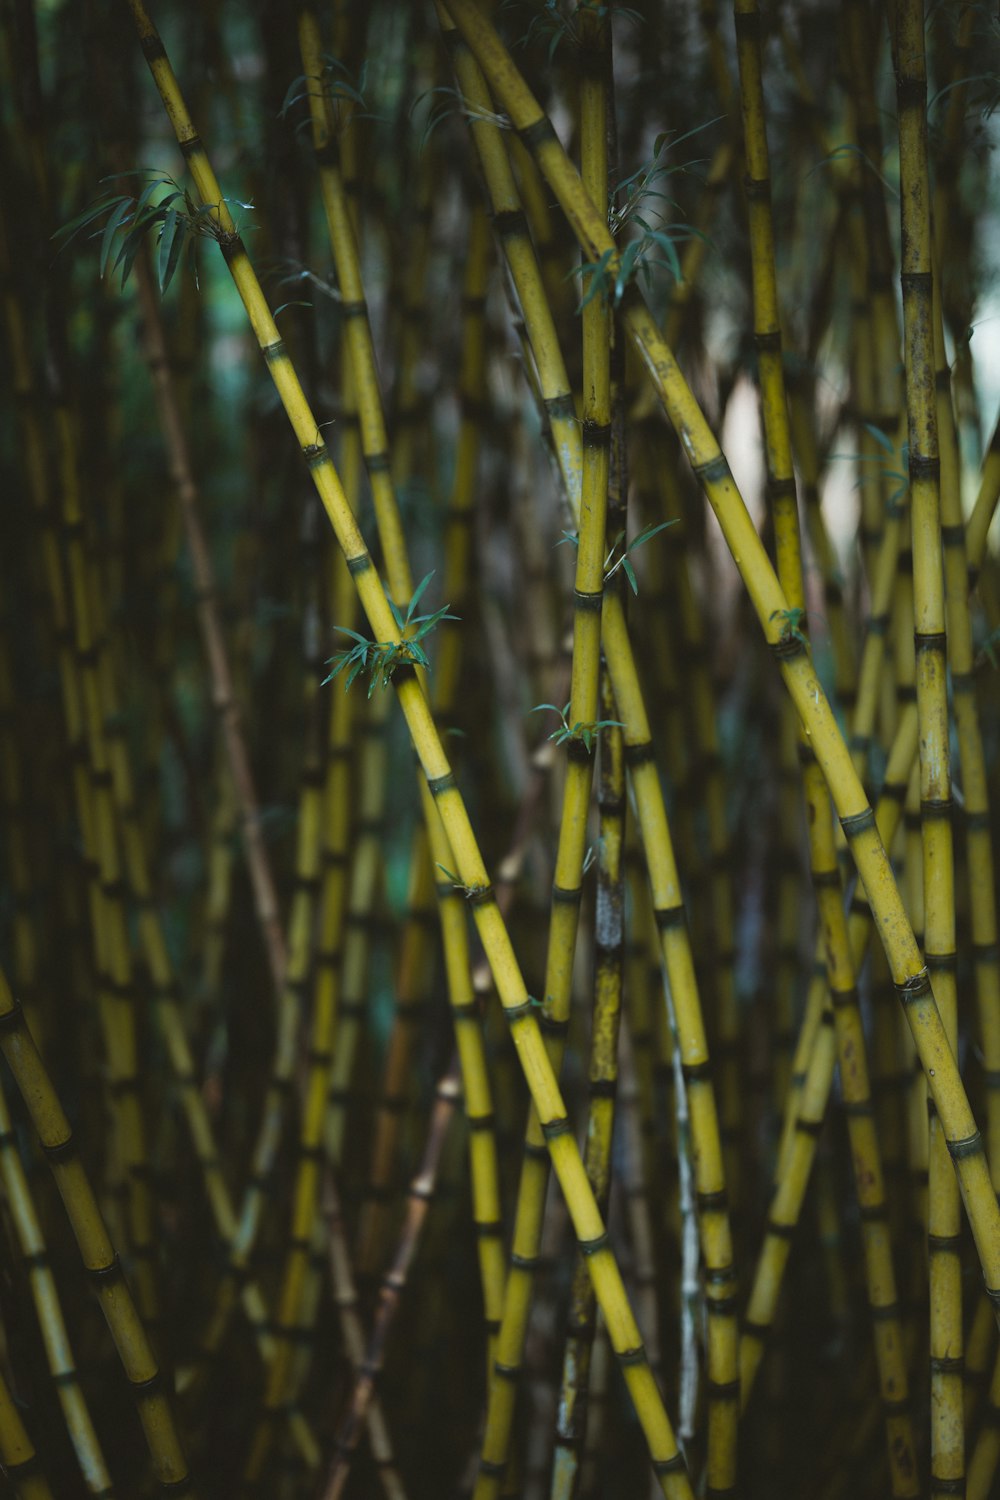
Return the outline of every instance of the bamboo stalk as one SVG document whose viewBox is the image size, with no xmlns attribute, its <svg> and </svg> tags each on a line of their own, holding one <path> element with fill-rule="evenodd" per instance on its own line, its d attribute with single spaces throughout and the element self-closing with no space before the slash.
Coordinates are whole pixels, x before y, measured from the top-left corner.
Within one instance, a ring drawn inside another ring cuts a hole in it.
<svg viewBox="0 0 1000 1500">
<path fill-rule="evenodd" d="M 627 754 L 646 851 L 663 951 L 685 1041 L 685 1061 L 697 1100 L 692 1121 L 698 1144 L 700 1222 L 708 1271 L 705 1290 L 713 1311 L 715 1333 L 710 1346 L 719 1407 L 731 1406 L 730 1425 L 734 1424 L 736 1363 L 735 1280 L 725 1185 L 707 1047 L 668 820 L 653 756 L 651 734 L 620 598 L 620 589 L 605 591 L 601 632 L 619 712 L 626 727 Z M 471 123 L 501 239 L 525 316 L 564 486 L 574 514 L 578 508 L 581 449 L 579 431 L 568 415 L 564 392 L 568 386 L 549 311 L 519 211 L 519 205 L 497 129 L 478 117 Z M 486 1481 L 500 1478 L 513 1410 L 512 1388 L 519 1363 L 528 1298 L 528 1287 L 518 1288 L 516 1311 L 511 1279 L 510 1315 L 501 1330 L 500 1343 L 504 1380 L 493 1387 L 493 1416 L 488 1415 L 479 1499 L 487 1494 Z M 538 1252 L 533 1237 L 541 1223 L 539 1208 L 525 1201 L 541 1194 L 545 1174 L 526 1163 L 515 1228 L 512 1275 L 520 1283 Z M 478 109 L 489 108 L 484 84 L 468 51 L 457 41 L 454 29 L 443 26 L 463 94 Z M 731 953 L 731 928 L 724 908 L 718 918 L 723 934 L 719 954 Z M 527 1157 L 539 1152 L 542 1142 L 529 1136 Z M 564 928 L 569 927 L 569 915 L 560 913 Z M 552 1017 L 560 1027 L 563 1020 L 553 1009 Z M 570 723 L 581 719 L 574 706 Z M 725 878 L 720 872 L 717 895 Z"/>
<path fill-rule="evenodd" d="M 896 11 L 895 55 L 900 147 L 903 315 L 914 573 L 914 632 L 920 736 L 920 792 L 925 922 L 925 951 L 941 1022 L 953 1053 L 957 1053 L 956 943 L 949 726 L 946 680 L 945 592 L 942 541 L 938 416 L 935 388 L 933 281 L 931 257 L 931 213 L 927 162 L 923 0 L 902 0 Z M 929 1246 L 932 1487 L 956 1485 L 964 1476 L 961 1267 L 958 1253 L 961 1227 L 958 1186 L 948 1166 L 949 1143 L 935 1098 L 928 1106 L 930 1118 Z"/>
<path fill-rule="evenodd" d="M 989 1184 L 989 1173 L 983 1145 L 934 1000 L 931 983 L 902 904 L 889 862 L 836 721 L 813 669 L 807 648 L 797 641 L 783 641 L 774 621 L 787 616 L 789 604 L 771 568 L 725 462 L 701 412 L 635 287 L 625 294 L 624 321 L 715 512 L 748 590 L 754 609 L 817 754 L 889 957 L 893 975 L 928 1080 L 956 1171 L 988 1291 L 1000 1294 L 1000 1210 Z M 614 247 L 599 212 L 584 194 L 548 120 L 530 94 L 492 28 L 470 0 L 449 0 L 448 9 L 495 88 L 499 101 L 533 152 L 587 253 L 596 259 Z M 1000 1295 L 992 1299 L 1000 1315 Z"/>
<path fill-rule="evenodd" d="M 886 1433 L 894 1495 L 916 1495 L 917 1481 L 914 1441 L 906 1409 L 908 1392 L 880 1150 L 874 1123 L 865 1040 L 855 983 L 855 972 L 834 846 L 830 798 L 807 735 L 801 731 L 798 749 L 806 807 L 811 870 L 824 946 L 841 1081 L 862 1223 L 867 1285 L 879 1373 L 880 1395 L 886 1408 Z M 801 631 L 805 623 L 805 597 L 789 416 L 783 376 L 767 140 L 764 107 L 759 10 L 755 0 L 736 0 L 735 14 L 746 154 L 755 332 L 778 575 L 789 602 L 788 632 Z"/>
<path fill-rule="evenodd" d="M 40 1462 L 5 1379 L 0 1373 L 0 1455 L 5 1473 L 11 1481 L 20 1500 L 52 1500 L 52 1493 L 41 1467 Z"/>
<path fill-rule="evenodd" d="M 72 1228 L 85 1272 L 95 1291 L 132 1393 L 158 1483 L 176 1496 L 195 1495 L 157 1364 L 76 1146 L 73 1133 L 4 974 L 0 970 L 0 1046 L 34 1124 Z"/>
<path fill-rule="evenodd" d="M 409 1271 L 434 1194 L 439 1160 L 448 1130 L 460 1098 L 459 1066 L 457 1056 L 436 1088 L 435 1103 L 420 1168 L 409 1188 L 406 1222 L 389 1269 L 382 1278 L 375 1321 L 362 1359 L 359 1364 L 347 1411 L 338 1428 L 334 1457 L 329 1468 L 323 1494 L 325 1500 L 339 1500 L 349 1477 L 351 1460 L 373 1398 L 389 1332 L 405 1287 Z"/>
<path fill-rule="evenodd" d="M 541 1034 L 465 810 L 414 672 L 405 669 L 396 673 L 394 685 L 432 794 L 436 799 L 464 886 L 474 893 L 471 902 L 480 936 L 486 948 L 538 1112 L 546 1142 L 570 1209 L 577 1237 L 586 1246 L 591 1271 L 615 1347 L 666 1494 L 686 1497 L 691 1491 L 667 1416 L 653 1380 L 621 1279 L 569 1128 L 564 1105 L 542 1043 Z M 338 477 L 279 336 L 207 158 L 189 118 L 162 44 L 140 0 L 129 0 L 143 50 L 203 202 L 214 204 L 220 245 L 259 342 L 347 561 L 376 639 L 398 643 L 400 635 L 354 517 L 349 512 Z"/>
<path fill-rule="evenodd" d="M 43 1337 L 49 1370 L 57 1390 L 65 1421 L 88 1493 L 109 1498 L 114 1493 L 112 1482 L 79 1380 L 72 1349 L 50 1263 L 50 1258 L 28 1181 L 22 1166 L 7 1102 L 0 1089 L 0 1165 L 7 1201 L 13 1216 L 26 1273 Z M 3 1460 L 10 1473 L 6 1452 Z"/>
</svg>

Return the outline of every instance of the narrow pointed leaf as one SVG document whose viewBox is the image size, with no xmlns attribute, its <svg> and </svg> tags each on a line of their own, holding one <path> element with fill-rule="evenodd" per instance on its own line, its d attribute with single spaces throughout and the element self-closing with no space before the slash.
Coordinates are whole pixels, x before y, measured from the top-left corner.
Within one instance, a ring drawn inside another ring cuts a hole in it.
<svg viewBox="0 0 1000 1500">
<path fill-rule="evenodd" d="M 415 610 L 429 583 L 434 574 L 434 570 L 431 570 L 421 581 L 416 587 L 413 592 L 410 599 L 407 610 L 407 621 L 411 621 Z"/>
<path fill-rule="evenodd" d="M 103 280 L 115 236 L 132 207 L 132 199 L 125 198 L 120 200 L 108 220 L 102 236 L 99 260 L 99 275 Z"/>
<path fill-rule="evenodd" d="M 167 213 L 159 245 L 158 270 L 161 295 L 165 292 L 175 272 L 185 237 L 185 227 L 177 211 L 171 208 Z"/>
</svg>

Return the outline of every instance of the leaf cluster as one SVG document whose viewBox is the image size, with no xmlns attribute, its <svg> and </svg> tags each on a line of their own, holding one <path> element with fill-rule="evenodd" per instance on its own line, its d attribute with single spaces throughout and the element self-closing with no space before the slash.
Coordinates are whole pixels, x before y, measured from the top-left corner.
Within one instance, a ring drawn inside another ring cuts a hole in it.
<svg viewBox="0 0 1000 1500">
<path fill-rule="evenodd" d="M 802 627 L 806 618 L 806 610 L 800 607 L 793 607 L 786 610 L 773 611 L 770 616 L 770 620 L 779 619 L 784 623 L 781 634 L 781 641 L 795 640 L 807 648 L 809 643 Z"/>
<path fill-rule="evenodd" d="M 676 524 L 676 518 L 660 523 L 654 523 L 638 533 L 631 543 L 625 544 L 626 533 L 623 529 L 616 534 L 604 562 L 603 580 L 606 585 L 620 569 L 627 579 L 634 595 L 638 596 L 638 585 L 634 567 L 630 559 L 630 554 L 636 551 L 658 533 Z M 559 545 L 565 542 L 578 547 L 578 534 L 564 531 Z"/>
<path fill-rule="evenodd" d="M 684 281 L 677 246 L 695 238 L 708 239 L 701 231 L 689 225 L 677 224 L 654 229 L 642 218 L 635 214 L 634 220 L 643 230 L 641 236 L 630 241 L 620 253 L 613 247 L 605 251 L 597 261 L 581 263 L 569 275 L 591 277 L 577 309 L 579 313 L 598 293 L 606 305 L 619 306 L 628 286 L 640 274 L 648 289 L 655 268 L 667 269 L 677 282 Z"/>
<path fill-rule="evenodd" d="M 664 177 L 690 173 L 693 169 L 704 165 L 705 158 L 692 159 L 682 163 L 667 160 L 668 154 L 686 141 L 720 121 L 725 116 L 716 116 L 675 137 L 668 131 L 661 132 L 655 137 L 652 156 L 635 171 L 613 183 L 609 191 L 610 201 L 609 227 L 613 235 L 617 235 L 626 225 L 632 222 L 648 227 L 638 215 L 638 210 L 658 199 L 676 208 L 674 200 L 660 190 L 659 183 Z"/>
<path fill-rule="evenodd" d="M 477 107 L 457 88 L 445 85 L 439 85 L 423 92 L 414 101 L 410 110 L 411 118 L 425 99 L 433 102 L 429 103 L 427 115 L 420 137 L 419 147 L 423 150 L 431 136 L 440 124 L 460 111 L 470 123 L 490 124 L 500 130 L 510 130 L 512 126 L 509 118 L 506 114 Z"/>
<path fill-rule="evenodd" d="M 465 896 L 467 900 L 473 899 L 489 888 L 482 884 L 476 884 L 466 885 L 459 876 L 436 861 L 436 866 L 447 878 L 455 889 L 461 891 Z"/>
<path fill-rule="evenodd" d="M 334 106 L 334 124 L 338 129 L 359 112 L 362 118 L 375 118 L 366 112 L 366 101 L 364 92 L 366 85 L 367 63 L 363 63 L 356 79 L 339 59 L 329 54 L 322 54 L 322 73 L 318 76 L 298 75 L 288 87 L 278 116 L 283 120 L 298 103 L 313 96 L 315 84 L 319 85 L 320 95 Z M 308 118 L 300 122 L 298 129 L 309 123 Z M 340 108 L 353 105 L 354 109 Z"/>
<path fill-rule="evenodd" d="M 969 93 L 967 108 L 977 109 L 983 121 L 989 121 L 1000 106 L 1000 69 L 995 67 L 991 70 L 971 74 L 952 79 L 928 98 L 927 109 L 929 114 L 940 101 L 957 89 L 967 89 Z M 975 43 L 970 55 L 995 59 L 1000 41 L 1000 12 L 995 5 L 979 3 L 968 7 L 976 14 Z"/>
<path fill-rule="evenodd" d="M 551 710 L 560 716 L 560 726 L 547 737 L 558 745 L 573 741 L 582 743 L 589 754 L 592 750 L 598 734 L 603 730 L 626 727 L 621 721 L 603 720 L 590 722 L 578 721 L 571 726 L 568 721 L 568 715 L 571 703 L 567 702 L 561 710 L 555 704 L 545 703 L 534 706 L 529 712 Z"/>
<path fill-rule="evenodd" d="M 609 248 L 597 261 L 580 264 L 571 274 L 591 278 L 577 310 L 582 310 L 596 294 L 617 307 L 630 283 L 640 274 L 648 287 L 655 267 L 664 268 L 680 283 L 683 278 L 677 246 L 696 236 L 708 242 L 708 237 L 695 227 L 679 222 L 668 223 L 659 205 L 679 211 L 679 204 L 662 191 L 660 184 L 665 177 L 688 172 L 704 163 L 704 159 L 694 159 L 681 163 L 666 160 L 668 153 L 687 140 L 716 123 L 721 116 L 699 124 L 676 138 L 669 132 L 661 132 L 655 139 L 652 157 L 637 169 L 612 185 L 609 194 L 609 227 L 614 238 L 628 226 L 637 226 L 642 232 L 619 252 Z M 655 223 L 647 215 L 656 213 Z"/>
<path fill-rule="evenodd" d="M 886 456 L 884 460 L 880 455 L 846 454 L 831 455 L 832 458 L 846 459 L 859 464 L 866 463 L 879 465 L 878 471 L 883 477 L 897 481 L 897 487 L 885 503 L 891 505 L 898 501 L 907 493 L 909 486 L 908 462 L 909 450 L 909 442 L 904 442 L 899 450 L 901 467 L 890 467 L 888 462 L 895 459 L 897 450 L 891 438 L 883 429 L 874 424 L 865 422 L 864 427 L 875 440 Z"/>
<path fill-rule="evenodd" d="M 598 20 L 613 16 L 621 17 L 637 25 L 644 19 L 638 10 L 619 4 L 585 4 L 574 6 L 573 11 L 567 11 L 560 0 L 544 0 L 541 6 L 532 6 L 532 15 L 526 30 L 513 44 L 515 48 L 526 48 L 539 41 L 546 44 L 546 62 L 551 63 L 561 43 L 565 40 L 571 47 L 580 48 L 583 40 L 579 19 L 580 10 L 584 10 Z M 501 9 L 523 8 L 523 0 L 506 0 Z"/>
<path fill-rule="evenodd" d="M 368 698 L 372 696 L 376 686 L 388 687 L 396 670 L 403 666 L 420 666 L 429 670 L 430 663 L 422 643 L 429 633 L 443 620 L 457 620 L 459 616 L 449 613 L 448 606 L 423 616 L 416 613 L 417 607 L 433 575 L 433 571 L 426 575 L 414 591 L 405 612 L 387 595 L 389 607 L 401 637 L 398 641 L 375 642 L 346 627 L 335 627 L 338 631 L 351 637 L 357 644 L 333 655 L 326 663 L 333 668 L 322 684 L 327 684 L 346 670 L 345 691 L 349 689 L 361 672 L 367 672 L 369 677 Z"/>
<path fill-rule="evenodd" d="M 195 248 L 198 238 L 210 238 L 224 245 L 234 237 L 219 220 L 219 204 L 199 204 L 170 174 L 154 169 L 138 169 L 101 180 L 105 182 L 137 177 L 148 179 L 139 194 L 111 194 L 93 203 L 57 231 L 53 237 L 67 243 L 107 215 L 103 228 L 94 228 L 88 238 L 100 238 L 99 270 L 102 279 L 109 268 L 112 275 L 121 267 L 121 286 L 126 284 L 144 240 L 153 234 L 157 245 L 156 270 L 161 295 L 166 291 L 185 252 L 197 281 Z M 253 205 L 241 202 L 240 207 L 248 210 Z M 110 260 L 117 240 L 117 256 Z"/>
</svg>

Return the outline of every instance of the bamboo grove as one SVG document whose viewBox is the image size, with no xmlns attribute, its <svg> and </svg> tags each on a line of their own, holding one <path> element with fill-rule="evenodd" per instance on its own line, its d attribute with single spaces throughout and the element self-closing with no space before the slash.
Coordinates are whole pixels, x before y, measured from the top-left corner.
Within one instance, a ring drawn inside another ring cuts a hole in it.
<svg viewBox="0 0 1000 1500">
<path fill-rule="evenodd" d="M 538 0 L 331 0 L 331 4 L 0 3 L 0 504 L 0 1472 L 11 1496 L 346 1497 L 908 1497 L 1000 1494 L 1000 948 L 997 919 L 1000 568 L 990 530 L 1000 493 L 996 147 L 1000 22 L 984 4 Z"/>
</svg>

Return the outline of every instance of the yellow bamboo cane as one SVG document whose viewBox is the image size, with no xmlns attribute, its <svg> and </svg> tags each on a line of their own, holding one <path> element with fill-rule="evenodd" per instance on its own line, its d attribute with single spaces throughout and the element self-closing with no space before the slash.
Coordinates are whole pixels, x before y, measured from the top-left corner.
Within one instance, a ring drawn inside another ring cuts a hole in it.
<svg viewBox="0 0 1000 1500">
<path fill-rule="evenodd" d="M 0 1166 L 7 1202 L 12 1214 L 38 1318 L 50 1370 L 84 1482 L 90 1494 L 99 1496 L 112 1494 L 112 1482 L 78 1377 L 75 1362 L 48 1253 L 29 1183 L 18 1152 L 16 1135 L 2 1089 L 0 1089 Z"/>
<path fill-rule="evenodd" d="M 984 1148 L 933 995 L 930 979 L 918 948 L 870 807 L 850 761 L 849 753 L 804 644 L 783 636 L 777 622 L 787 618 L 789 606 L 712 433 L 636 287 L 631 287 L 623 299 L 624 322 L 714 510 L 823 771 L 889 957 L 893 975 L 948 1142 L 987 1287 L 1000 1318 L 1000 1208 L 992 1191 Z M 472 0 L 449 0 L 448 9 L 522 138 L 534 152 L 586 253 L 595 260 L 615 248 L 599 210 L 589 201 L 548 120 L 531 95 L 498 36 Z"/>
<path fill-rule="evenodd" d="M 627 762 L 635 791 L 662 946 L 678 1016 L 693 1101 L 692 1128 L 697 1140 L 699 1222 L 705 1247 L 707 1301 L 711 1310 L 713 1335 L 709 1342 L 715 1411 L 729 1410 L 721 1425 L 734 1431 L 737 1334 L 735 1318 L 735 1272 L 714 1091 L 678 873 L 642 692 L 618 590 L 604 593 L 602 636 L 619 712 L 626 727 Z M 530 246 L 499 131 L 484 117 L 471 123 L 494 212 L 494 219 L 527 322 L 534 361 L 563 481 L 574 516 L 579 508 L 581 454 L 580 430 L 564 395 L 568 383 L 552 320 Z M 540 1205 L 527 1206 L 524 1196 L 542 1193 L 545 1171 L 537 1165 L 542 1145 L 530 1130 L 516 1221 L 508 1307 L 501 1332 L 499 1360 L 505 1376 L 493 1386 L 479 1493 L 482 1500 L 504 1464 L 529 1293 L 526 1283 L 538 1249 L 532 1238 L 540 1224 Z M 452 26 L 442 21 L 462 93 L 474 107 L 489 103 L 480 72 Z M 714 882 L 722 961 L 731 956 L 731 929 L 724 871 Z M 723 802 L 709 797 L 714 852 L 725 842 Z M 554 914 L 568 937 L 571 916 L 554 908 Z M 553 1011 L 548 1024 L 562 1030 L 564 1020 Z M 732 1444 L 716 1444 L 719 1455 L 732 1451 Z M 721 777 L 709 783 L 721 795 Z M 723 970 L 732 979 L 731 962 Z M 735 1072 L 735 1051 L 729 1063 Z"/>
<path fill-rule="evenodd" d="M 413 669 L 396 670 L 394 685 L 431 792 L 435 797 L 499 990 L 557 1176 L 560 1181 L 615 1347 L 666 1495 L 688 1497 L 692 1490 L 648 1363 L 601 1216 L 597 1209 L 540 1034 L 533 1003 L 525 988 L 469 819 Z M 348 565 L 377 642 L 399 643 L 401 639 L 385 594 L 302 389 L 289 360 L 201 142 L 191 122 L 164 49 L 141 0 L 129 0 L 145 56 L 202 201 L 212 206 L 219 244 Z"/>
<path fill-rule="evenodd" d="M 865 1042 L 855 984 L 855 972 L 834 849 L 830 799 L 807 737 L 800 734 L 799 754 L 806 805 L 811 870 L 819 911 L 856 1186 L 861 1210 L 866 1276 L 879 1371 L 880 1394 L 887 1402 L 887 1437 L 894 1495 L 916 1495 L 917 1477 L 913 1438 L 904 1407 L 908 1393 L 879 1146 L 874 1124 Z M 747 189 L 753 274 L 753 300 L 769 486 L 779 576 L 793 611 L 804 622 L 805 600 L 795 482 L 791 458 L 791 433 L 783 374 L 762 74 L 759 9 L 755 0 L 736 0 L 736 28 L 748 176 Z"/>
<path fill-rule="evenodd" d="M 920 780 L 926 956 L 941 1020 L 953 1053 L 957 1054 L 958 1034 L 949 719 L 947 698 L 944 573 L 941 525 L 941 473 L 935 381 L 931 214 L 927 158 L 926 77 L 923 0 L 901 0 L 896 12 L 895 56 L 899 129 L 903 312 L 914 574 L 914 621 L 920 737 Z M 947 1136 L 935 1098 L 930 1113 L 929 1241 L 932 1489 L 959 1484 L 964 1476 L 960 1215 L 958 1186 L 949 1168 Z"/>
<path fill-rule="evenodd" d="M 0 1046 L 34 1124 L 68 1216 L 86 1272 L 94 1288 L 132 1392 L 158 1482 L 176 1496 L 193 1496 L 194 1492 L 158 1367 L 88 1178 L 78 1154 L 72 1130 L 4 975 L 0 970 Z"/>
<path fill-rule="evenodd" d="M 39 1460 L 6 1381 L 0 1373 L 0 1456 L 5 1474 L 13 1485 L 19 1500 L 52 1500 L 52 1494 Z"/>
</svg>

